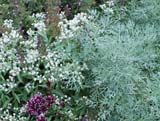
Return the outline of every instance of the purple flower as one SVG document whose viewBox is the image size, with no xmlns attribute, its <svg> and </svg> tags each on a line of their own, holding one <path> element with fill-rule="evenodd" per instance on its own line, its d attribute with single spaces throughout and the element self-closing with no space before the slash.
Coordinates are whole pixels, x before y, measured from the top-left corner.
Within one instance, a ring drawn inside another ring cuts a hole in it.
<svg viewBox="0 0 160 121">
<path fill-rule="evenodd" d="M 43 98 L 41 94 L 37 94 L 29 100 L 26 105 L 26 109 L 29 114 L 32 115 L 39 115 L 46 112 L 48 109 L 47 105 L 46 107 L 46 102 L 44 98 Z"/>
<path fill-rule="evenodd" d="M 55 103 L 56 99 L 54 96 L 50 95 L 45 98 L 45 99 L 48 104 L 48 106 L 53 105 L 51 104 Z"/>
<path fill-rule="evenodd" d="M 40 116 L 41 114 L 45 114 L 45 113 L 50 107 L 53 103 L 55 103 L 56 98 L 53 96 L 43 97 L 41 94 L 37 94 L 29 100 L 26 105 L 26 109 L 29 114 L 32 115 Z"/>
<path fill-rule="evenodd" d="M 61 104 L 60 102 L 60 107 L 63 108 L 65 107 L 65 103 L 63 101 Z"/>
<path fill-rule="evenodd" d="M 46 117 L 45 119 L 45 114 L 52 105 L 52 104 L 56 103 L 56 98 L 52 95 L 51 95 L 44 97 L 40 94 L 37 94 L 35 95 L 27 102 L 26 107 L 26 111 L 31 115 L 35 115 L 36 117 L 36 121 L 47 121 Z"/>
<path fill-rule="evenodd" d="M 45 114 L 40 114 L 42 115 L 37 116 L 36 121 L 47 121 L 47 120 L 44 115 Z"/>
</svg>

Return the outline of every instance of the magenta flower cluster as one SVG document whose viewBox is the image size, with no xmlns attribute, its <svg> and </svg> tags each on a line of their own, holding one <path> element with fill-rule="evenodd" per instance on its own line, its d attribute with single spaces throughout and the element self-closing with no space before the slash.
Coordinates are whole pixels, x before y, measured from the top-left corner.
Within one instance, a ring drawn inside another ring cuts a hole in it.
<svg viewBox="0 0 160 121">
<path fill-rule="evenodd" d="M 56 102 L 56 98 L 55 97 L 50 95 L 45 97 L 44 97 L 40 94 L 35 94 L 37 95 L 33 95 L 35 96 L 33 97 L 27 102 L 26 107 L 27 112 L 31 115 L 36 115 L 36 121 L 46 121 L 45 114 L 50 107 Z"/>
</svg>

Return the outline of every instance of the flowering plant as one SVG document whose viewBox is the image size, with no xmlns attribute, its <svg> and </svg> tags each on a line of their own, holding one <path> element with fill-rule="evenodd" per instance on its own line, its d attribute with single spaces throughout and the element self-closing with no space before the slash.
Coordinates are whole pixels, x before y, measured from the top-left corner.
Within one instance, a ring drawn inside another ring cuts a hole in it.
<svg viewBox="0 0 160 121">
<path fill-rule="evenodd" d="M 160 75 L 159 60 L 160 56 L 159 51 L 159 22 L 160 4 L 158 0 L 137 0 L 125 2 L 127 0 L 108 0 L 104 2 L 100 0 L 79 1 L 71 0 L 74 2 L 70 4 L 65 0 L 46 0 L 48 1 L 40 0 L 24 0 L 20 1 L 16 0 L 10 1 L 0 0 L 0 99 L 0 121 L 91 121 L 155 121 L 160 119 L 160 104 L 159 85 Z M 85 10 L 90 6 L 96 6 L 97 8 L 87 11 Z M 55 5 L 52 12 L 52 4 Z M 76 14 L 70 16 L 71 12 Z"/>
</svg>

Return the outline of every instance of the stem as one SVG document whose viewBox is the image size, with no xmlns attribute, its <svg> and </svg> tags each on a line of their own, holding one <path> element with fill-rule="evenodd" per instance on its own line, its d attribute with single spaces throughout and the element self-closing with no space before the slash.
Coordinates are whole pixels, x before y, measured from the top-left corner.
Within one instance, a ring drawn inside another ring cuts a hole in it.
<svg viewBox="0 0 160 121">
<path fill-rule="evenodd" d="M 18 0 L 13 0 L 14 5 L 15 9 L 15 14 L 18 15 L 19 11 L 19 4 Z"/>
</svg>

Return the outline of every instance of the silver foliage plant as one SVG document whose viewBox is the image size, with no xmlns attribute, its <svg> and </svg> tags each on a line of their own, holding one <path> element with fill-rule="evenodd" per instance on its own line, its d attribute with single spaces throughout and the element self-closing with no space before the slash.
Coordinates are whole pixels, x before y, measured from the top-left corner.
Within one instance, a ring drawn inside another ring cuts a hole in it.
<svg viewBox="0 0 160 121">
<path fill-rule="evenodd" d="M 160 85 L 159 78 L 159 67 L 157 50 L 155 46 L 158 40 L 159 32 L 156 31 L 159 30 L 157 23 L 151 24 L 150 22 L 141 24 L 135 22 L 133 18 L 122 22 L 120 17 L 114 18 L 114 10 L 112 15 L 101 14 L 96 11 L 90 11 L 90 14 L 94 16 L 95 19 L 90 21 L 85 26 L 83 30 L 76 35 L 75 40 L 79 41 L 81 46 L 81 52 L 80 57 L 84 59 L 88 63 L 88 67 L 91 72 L 91 76 L 86 85 L 90 88 L 90 92 L 88 104 L 98 115 L 94 118 L 98 121 L 156 121 L 160 120 L 160 115 L 159 102 L 160 100 L 158 92 L 160 91 L 159 87 Z M 155 20 L 152 17 L 150 21 Z M 150 5 L 150 1 L 145 1 L 149 3 Z"/>
</svg>

